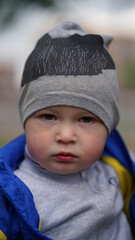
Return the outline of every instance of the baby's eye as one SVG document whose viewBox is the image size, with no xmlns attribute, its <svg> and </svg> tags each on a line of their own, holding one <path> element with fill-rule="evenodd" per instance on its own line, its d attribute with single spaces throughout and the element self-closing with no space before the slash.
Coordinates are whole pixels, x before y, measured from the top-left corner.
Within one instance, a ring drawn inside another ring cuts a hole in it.
<svg viewBox="0 0 135 240">
<path fill-rule="evenodd" d="M 56 120 L 56 117 L 52 114 L 44 114 L 43 117 L 44 119 L 49 121 L 50 120 Z"/>
<path fill-rule="evenodd" d="M 80 120 L 80 122 L 87 123 L 89 123 L 93 121 L 93 118 L 91 117 L 85 116 L 87 117 L 82 117 Z"/>
</svg>

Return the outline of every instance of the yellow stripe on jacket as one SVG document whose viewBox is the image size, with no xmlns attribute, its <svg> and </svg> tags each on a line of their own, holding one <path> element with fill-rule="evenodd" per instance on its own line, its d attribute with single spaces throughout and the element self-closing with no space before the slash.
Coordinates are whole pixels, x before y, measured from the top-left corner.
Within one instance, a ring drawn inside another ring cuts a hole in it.
<svg viewBox="0 0 135 240">
<path fill-rule="evenodd" d="M 5 234 L 0 230 L 0 240 L 7 240 L 7 238 Z"/>
</svg>

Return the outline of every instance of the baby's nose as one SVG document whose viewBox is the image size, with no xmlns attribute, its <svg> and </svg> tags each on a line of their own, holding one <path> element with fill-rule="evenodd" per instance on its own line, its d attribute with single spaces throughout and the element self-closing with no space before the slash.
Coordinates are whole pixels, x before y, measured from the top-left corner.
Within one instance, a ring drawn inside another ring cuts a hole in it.
<svg viewBox="0 0 135 240">
<path fill-rule="evenodd" d="M 72 142 L 76 142 L 77 138 L 75 129 L 73 125 L 66 123 L 63 124 L 62 123 L 58 129 L 56 136 L 56 141 L 58 142 L 62 142 L 66 144 Z"/>
</svg>

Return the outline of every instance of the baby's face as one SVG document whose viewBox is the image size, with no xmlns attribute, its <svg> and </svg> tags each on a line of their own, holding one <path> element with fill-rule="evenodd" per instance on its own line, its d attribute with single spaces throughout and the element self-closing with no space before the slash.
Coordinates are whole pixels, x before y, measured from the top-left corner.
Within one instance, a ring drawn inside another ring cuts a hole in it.
<svg viewBox="0 0 135 240">
<path fill-rule="evenodd" d="M 107 129 L 99 119 L 94 115 L 88 111 L 79 108 L 66 106 L 58 106 L 54 107 L 50 107 L 39 111 L 33 114 L 26 122 L 25 128 L 26 132 L 26 140 L 28 149 L 30 154 L 32 158 L 44 168 L 49 171 L 54 173 L 61 174 L 70 174 L 81 170 L 86 168 L 92 164 L 99 159 L 103 151 L 107 136 Z"/>
</svg>

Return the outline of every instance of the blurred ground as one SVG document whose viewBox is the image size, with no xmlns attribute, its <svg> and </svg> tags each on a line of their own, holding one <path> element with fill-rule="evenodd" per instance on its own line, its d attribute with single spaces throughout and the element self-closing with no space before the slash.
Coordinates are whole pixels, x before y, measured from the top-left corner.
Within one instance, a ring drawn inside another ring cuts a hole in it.
<svg viewBox="0 0 135 240">
<path fill-rule="evenodd" d="M 126 143 L 129 149 L 135 152 L 135 126 L 134 128 L 135 120 L 135 89 L 125 87 L 121 86 L 120 89 L 120 98 L 119 102 L 121 118 L 119 123 L 118 128 Z M 0 99 L 0 146 L 1 146 L 15 137 L 19 135 L 23 132 L 23 129 L 20 122 L 18 110 L 17 105 L 17 94 L 15 91 L 14 93 L 10 99 L 10 101 L 5 99 L 5 100 Z"/>
</svg>

